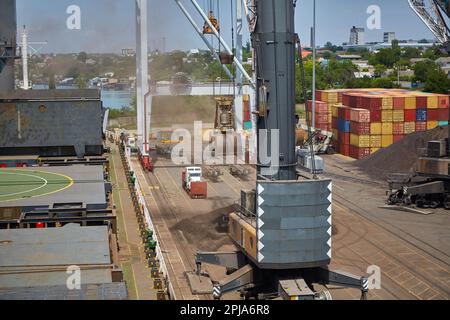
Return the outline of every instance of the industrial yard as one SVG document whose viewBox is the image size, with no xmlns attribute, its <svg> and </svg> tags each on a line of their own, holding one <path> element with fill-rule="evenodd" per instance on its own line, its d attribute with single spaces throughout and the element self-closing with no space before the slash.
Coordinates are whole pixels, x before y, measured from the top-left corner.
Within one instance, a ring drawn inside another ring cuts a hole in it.
<svg viewBox="0 0 450 320">
<path fill-rule="evenodd" d="M 122 49 L 123 59 L 108 60 L 98 54 L 102 67 L 134 57 L 136 73 L 125 81 L 131 86 L 129 94 L 136 97 L 121 112 L 104 106 L 102 90 L 111 90 L 111 84 L 86 87 L 86 76 L 77 69 L 98 71 L 92 56 L 84 52 L 63 57 L 77 77 L 67 78 L 79 88 L 36 89 L 28 77 L 32 71 L 55 67 L 49 58 L 36 69 L 28 69 L 29 61 L 38 50 L 29 46 L 25 27 L 18 43 L 18 11 L 21 7 L 16 0 L 2 0 L 0 7 L 0 300 L 82 300 L 185 301 L 208 305 L 212 300 L 246 304 L 284 300 L 287 305 L 296 305 L 295 300 L 450 300 L 450 81 L 442 68 L 429 57 L 445 62 L 450 52 L 450 31 L 443 16 L 450 17 L 450 8 L 444 1 L 430 0 L 431 9 L 414 0 L 407 2 L 435 36 L 436 42 L 418 42 L 412 50 L 397 40 L 392 32 L 385 33 L 385 44 L 359 44 L 365 28 L 352 27 L 350 43 L 344 43 L 341 50 L 328 42 L 322 49 L 316 43 L 316 1 L 310 48 L 301 42 L 296 19 L 297 1 L 231 0 L 231 47 L 222 31 L 227 28 L 216 1 L 176 0 L 172 3 L 209 50 L 165 53 L 166 38 L 150 52 L 150 32 L 147 0 L 134 0 L 136 49 Z M 400 71 L 414 71 L 410 88 L 400 78 Z M 379 63 L 388 52 L 398 59 L 387 68 Z M 405 65 L 417 55 L 423 57 L 412 70 Z M 358 55 L 365 56 L 376 72 L 357 59 Z M 129 64 L 115 67 L 120 72 L 131 69 Z M 200 80 L 199 75 L 208 74 L 209 81 Z M 50 71 L 49 79 L 61 78 Z M 438 15 L 430 21 L 430 12 Z M 250 37 L 244 48 L 244 36 Z"/>
</svg>

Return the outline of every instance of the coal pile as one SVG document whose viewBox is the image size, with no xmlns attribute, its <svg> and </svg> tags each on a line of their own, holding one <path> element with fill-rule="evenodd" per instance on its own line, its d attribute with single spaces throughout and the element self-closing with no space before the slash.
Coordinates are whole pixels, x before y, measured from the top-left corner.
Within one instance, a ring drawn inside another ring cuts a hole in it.
<svg viewBox="0 0 450 320">
<path fill-rule="evenodd" d="M 384 149 L 381 149 L 377 152 L 362 160 L 355 161 L 354 165 L 373 178 L 378 179 L 386 180 L 390 174 L 397 173 L 414 173 L 419 155 L 420 149 L 426 148 L 428 140 L 430 141 L 448 138 L 448 127 L 439 127 L 429 131 L 412 133 L 401 140 Z"/>
</svg>

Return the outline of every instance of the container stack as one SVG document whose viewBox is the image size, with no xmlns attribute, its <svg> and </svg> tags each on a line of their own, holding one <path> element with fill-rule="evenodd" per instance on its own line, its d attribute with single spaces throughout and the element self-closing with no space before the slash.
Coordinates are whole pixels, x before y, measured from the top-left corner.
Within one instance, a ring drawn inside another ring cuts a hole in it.
<svg viewBox="0 0 450 320">
<path fill-rule="evenodd" d="M 403 139 L 406 135 L 416 132 L 431 130 L 439 126 L 447 126 L 449 119 L 449 96 L 410 91 L 401 89 L 350 89 L 346 90 L 325 90 L 316 92 L 316 127 L 333 132 L 334 145 L 338 153 L 357 159 L 362 159 L 377 151 Z M 312 104 L 310 101 L 307 105 L 307 109 L 312 115 Z M 328 127 L 323 123 L 328 119 Z"/>
</svg>

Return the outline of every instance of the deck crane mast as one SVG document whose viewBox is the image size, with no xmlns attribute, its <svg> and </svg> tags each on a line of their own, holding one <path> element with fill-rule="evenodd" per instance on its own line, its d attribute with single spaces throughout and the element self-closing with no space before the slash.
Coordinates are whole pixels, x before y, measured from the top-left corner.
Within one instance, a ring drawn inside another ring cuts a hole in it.
<svg viewBox="0 0 450 320">
<path fill-rule="evenodd" d="M 414 11 L 419 17 L 427 26 L 435 36 L 438 40 L 438 41 L 444 45 L 444 49 L 450 54 L 450 27 L 447 22 L 444 16 L 445 15 L 450 19 L 450 0 L 408 0 L 411 7 Z"/>
</svg>

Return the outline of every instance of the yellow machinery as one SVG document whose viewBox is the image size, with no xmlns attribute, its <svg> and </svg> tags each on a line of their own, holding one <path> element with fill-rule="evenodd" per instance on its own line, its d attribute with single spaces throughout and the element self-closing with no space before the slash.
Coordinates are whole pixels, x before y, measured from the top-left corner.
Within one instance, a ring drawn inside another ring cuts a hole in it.
<svg viewBox="0 0 450 320">
<path fill-rule="evenodd" d="M 208 15 L 208 18 L 211 23 L 217 31 L 218 32 L 220 32 L 220 28 L 217 20 L 214 15 L 213 11 L 210 11 Z M 203 34 L 214 34 L 213 30 L 212 30 L 207 22 L 205 22 L 203 29 Z"/>
<path fill-rule="evenodd" d="M 220 131 L 224 134 L 230 130 L 235 130 L 234 102 L 234 99 L 231 97 L 220 97 L 215 99 L 216 101 L 216 106 L 215 129 Z"/>
<path fill-rule="evenodd" d="M 170 155 L 174 146 L 180 143 L 180 141 L 178 140 L 172 140 L 173 131 L 169 130 L 165 131 L 162 131 L 158 132 L 157 137 L 156 148 L 157 154 L 162 155 Z"/>
</svg>

